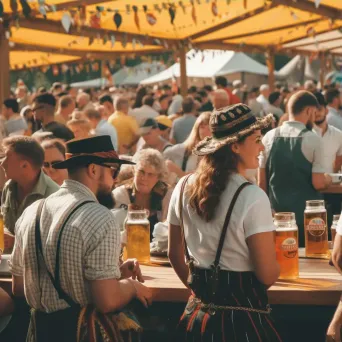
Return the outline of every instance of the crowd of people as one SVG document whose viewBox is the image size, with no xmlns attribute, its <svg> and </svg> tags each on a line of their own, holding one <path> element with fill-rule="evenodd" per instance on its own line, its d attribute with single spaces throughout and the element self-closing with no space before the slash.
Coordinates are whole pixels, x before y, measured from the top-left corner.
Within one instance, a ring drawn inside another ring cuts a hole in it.
<svg viewBox="0 0 342 342">
<path fill-rule="evenodd" d="M 304 229 L 303 214 L 306 200 L 323 199 L 322 190 L 333 187 L 331 174 L 342 170 L 342 101 L 338 85 L 332 84 L 319 88 L 315 81 L 291 87 L 276 83 L 273 90 L 266 84 L 249 89 L 238 80 L 230 84 L 225 77 L 216 77 L 214 86 L 190 87 L 187 96 L 183 97 L 169 85 L 123 89 L 117 88 L 78 90 L 57 82 L 49 90 L 42 88 L 31 94 L 21 80 L 16 91 L 1 105 L 0 138 L 3 156 L 1 166 L 1 207 L 5 228 L 5 253 L 11 253 L 10 268 L 13 278 L 14 301 L 25 300 L 33 310 L 27 341 L 74 341 L 77 318 L 82 307 L 92 303 L 102 315 L 123 309 L 132 299 L 137 298 L 146 306 L 151 304 L 152 294 L 144 284 L 137 260 L 120 260 L 125 214 L 131 204 L 148 210 L 152 243 L 154 227 L 160 222 L 168 226 L 169 238 L 168 256 L 175 272 L 192 293 L 181 321 L 178 332 L 181 341 L 218 341 L 225 340 L 272 341 L 284 341 L 271 319 L 266 290 L 278 279 L 279 269 L 275 256 L 273 212 L 294 212 L 299 229 L 299 246 L 304 246 Z M 14 309 L 13 300 L 0 287 L 0 316 L 12 313 Z M 333 196 L 326 196 L 330 216 L 341 212 L 341 199 Z M 337 336 L 342 322 L 342 308 L 336 313 L 328 332 L 329 336 Z M 104 330 L 103 319 L 90 310 L 87 315 L 94 315 L 94 329 Z M 338 268 L 341 251 L 337 246 L 332 260 Z M 128 336 L 133 342 L 139 334 L 139 329 L 131 329 Z M 10 335 L 14 333 L 12 325 L 2 333 Z M 129 314 L 130 319 L 139 327 L 134 314 Z M 342 241 L 342 221 L 337 231 Z M 214 315 L 204 309 L 209 302 Z M 67 328 L 61 330 L 59 322 L 65 322 Z M 84 328 L 85 337 L 91 332 Z"/>
</svg>

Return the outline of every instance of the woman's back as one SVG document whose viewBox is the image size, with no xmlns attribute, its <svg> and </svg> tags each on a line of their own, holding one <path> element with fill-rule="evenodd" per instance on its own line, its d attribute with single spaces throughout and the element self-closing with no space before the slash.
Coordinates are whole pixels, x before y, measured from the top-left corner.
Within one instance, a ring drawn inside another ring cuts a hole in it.
<svg viewBox="0 0 342 342">
<path fill-rule="evenodd" d="M 223 247 L 220 262 L 220 269 L 234 271 L 253 271 L 253 266 L 250 260 L 249 250 L 245 240 L 250 236 L 254 234 L 273 231 L 275 229 L 273 224 L 270 204 L 266 194 L 258 187 L 254 185 L 250 185 L 242 190 L 234 207 L 231 217 Z M 245 178 L 238 174 L 234 173 L 229 178 L 228 183 L 220 198 L 219 204 L 216 210 L 214 219 L 209 222 L 204 221 L 189 204 L 189 192 L 185 189 L 183 197 L 183 219 L 185 236 L 190 255 L 194 257 L 196 266 L 203 268 L 210 268 L 215 258 L 220 237 L 229 206 L 234 195 L 240 185 L 247 181 Z M 172 196 L 170 204 L 168 220 L 170 224 L 180 226 L 179 211 L 179 196 L 183 179 L 177 185 Z M 195 176 L 191 175 L 187 184 L 193 183 Z"/>
</svg>

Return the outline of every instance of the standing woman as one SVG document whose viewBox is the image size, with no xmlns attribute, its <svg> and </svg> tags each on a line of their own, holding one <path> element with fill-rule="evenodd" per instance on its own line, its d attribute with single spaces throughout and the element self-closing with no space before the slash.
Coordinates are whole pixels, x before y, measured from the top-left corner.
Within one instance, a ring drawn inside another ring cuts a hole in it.
<svg viewBox="0 0 342 342">
<path fill-rule="evenodd" d="M 172 266 L 183 283 L 193 291 L 179 325 L 180 341 L 221 341 L 278 342 L 282 340 L 274 327 L 268 303 L 267 290 L 277 279 L 279 274 L 279 267 L 276 260 L 273 223 L 270 203 L 264 191 L 246 181 L 246 170 L 258 168 L 258 156 L 264 148 L 261 142 L 261 129 L 268 126 L 273 118 L 269 116 L 257 121 L 248 106 L 239 104 L 213 111 L 210 118 L 210 127 L 213 137 L 207 137 L 198 144 L 194 150 L 195 155 L 202 156 L 195 173 L 182 179 L 177 185 L 171 198 L 168 216 L 169 228 L 169 256 Z M 183 249 L 183 231 L 185 239 L 185 249 Z M 188 262 L 184 261 L 184 252 Z"/>
</svg>

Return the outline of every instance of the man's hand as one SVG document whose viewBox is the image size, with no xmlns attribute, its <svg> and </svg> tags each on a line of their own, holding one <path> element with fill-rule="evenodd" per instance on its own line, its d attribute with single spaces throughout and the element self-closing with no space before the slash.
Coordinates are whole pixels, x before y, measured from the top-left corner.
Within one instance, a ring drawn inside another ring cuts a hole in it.
<svg viewBox="0 0 342 342">
<path fill-rule="evenodd" d="M 338 322 L 332 321 L 329 326 L 328 330 L 327 331 L 326 342 L 341 342 L 341 334 L 340 336 L 341 324 Z"/>
<path fill-rule="evenodd" d="M 121 275 L 122 279 L 132 278 L 133 280 L 137 280 L 142 283 L 144 282 L 139 263 L 136 259 L 127 259 L 120 267 Z"/>
</svg>

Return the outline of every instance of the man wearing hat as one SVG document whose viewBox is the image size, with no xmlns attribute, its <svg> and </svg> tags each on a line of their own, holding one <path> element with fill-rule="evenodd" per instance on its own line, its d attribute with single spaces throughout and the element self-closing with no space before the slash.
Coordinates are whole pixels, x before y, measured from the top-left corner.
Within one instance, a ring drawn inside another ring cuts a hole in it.
<svg viewBox="0 0 342 342">
<path fill-rule="evenodd" d="M 171 130 L 172 126 L 172 120 L 166 115 L 160 115 L 154 119 L 157 121 L 159 129 L 160 129 L 160 135 L 165 141 L 169 141 L 170 137 Z"/>
<path fill-rule="evenodd" d="M 157 150 L 162 153 L 166 148 L 172 145 L 169 141 L 165 140 L 162 136 L 162 132 L 158 123 L 155 119 L 149 118 L 144 121 L 140 127 L 139 132 L 141 137 L 137 145 L 137 151 L 144 148 L 152 148 Z M 171 125 L 172 127 L 172 122 Z"/>
<path fill-rule="evenodd" d="M 26 296 L 26 300 L 32 308 L 31 321 L 27 342 L 54 341 L 75 342 L 79 309 L 93 303 L 96 310 L 101 313 L 116 311 L 126 306 L 134 298 L 138 298 L 146 307 L 151 301 L 151 292 L 133 278 L 143 282 L 139 266 L 136 260 L 128 260 L 120 266 L 119 260 L 120 250 L 120 230 L 114 216 L 103 204 L 107 205 L 112 202 L 111 195 L 114 181 L 122 164 L 131 164 L 133 163 L 119 159 L 109 136 L 97 136 L 90 138 L 69 141 L 67 145 L 66 160 L 52 165 L 57 169 L 68 169 L 69 177 L 57 192 L 44 201 L 37 201 L 28 208 L 19 219 L 16 225 L 16 240 L 10 263 L 13 280 L 13 292 L 15 296 Z"/>
</svg>

